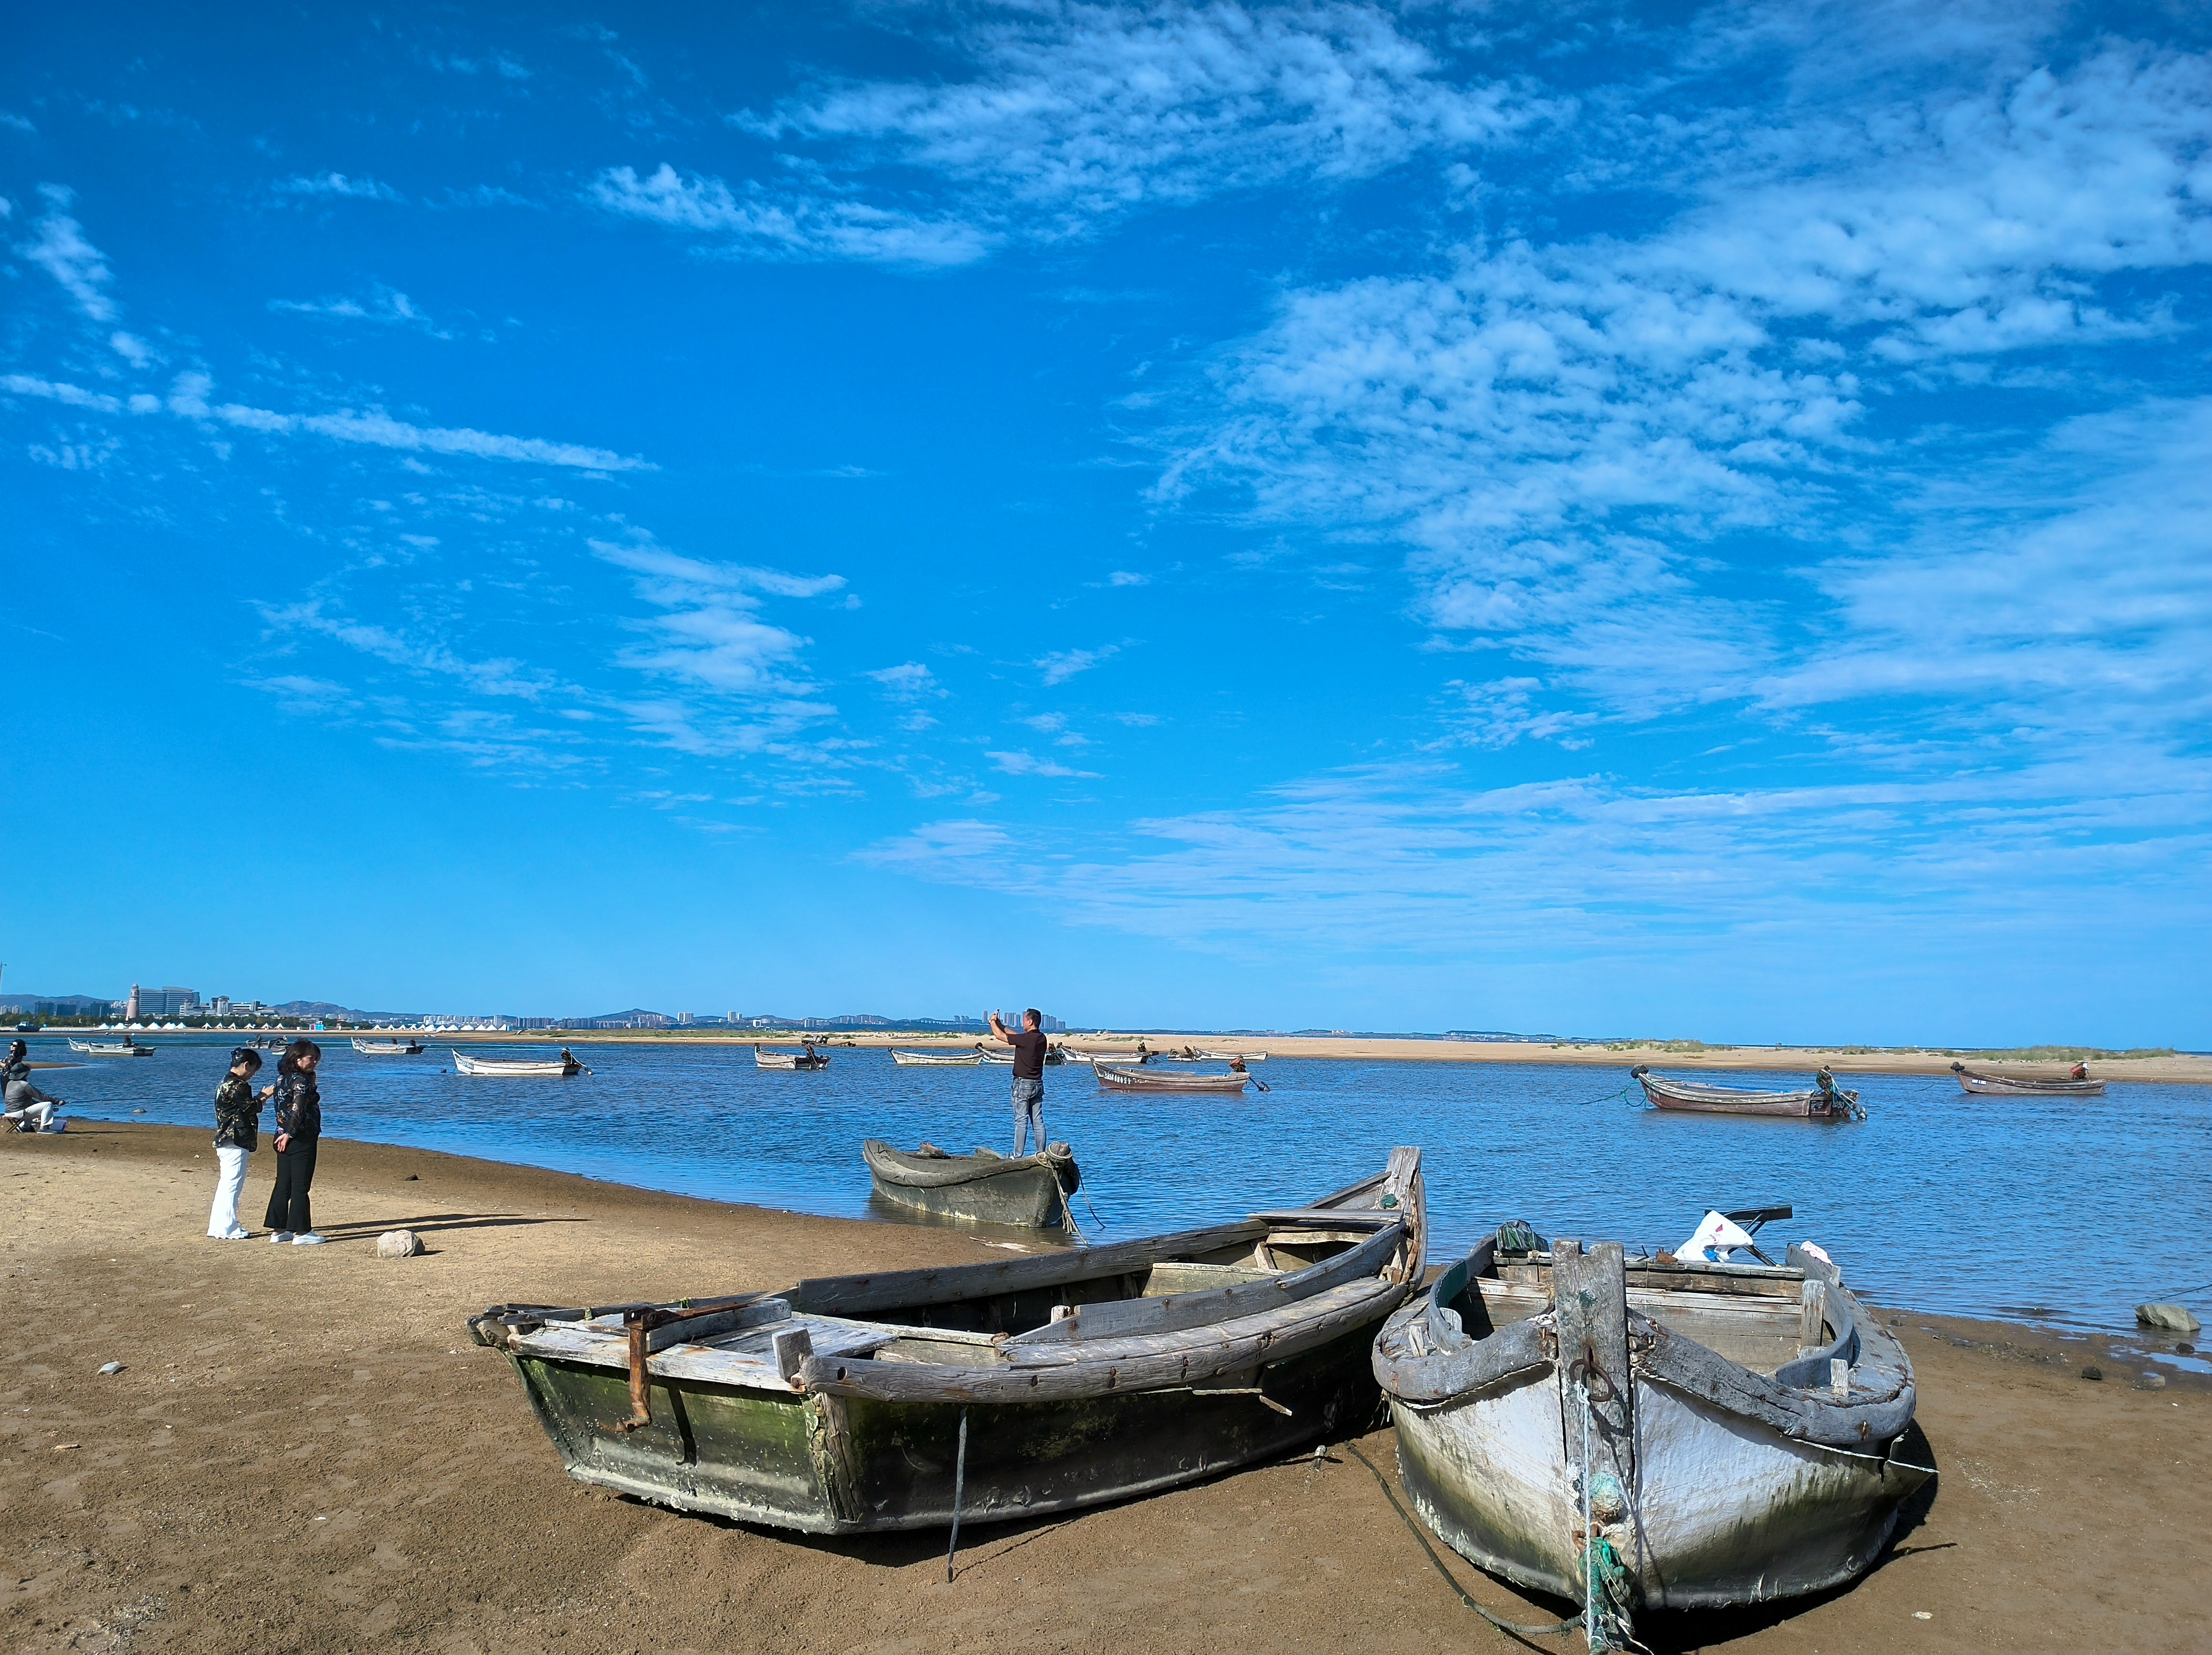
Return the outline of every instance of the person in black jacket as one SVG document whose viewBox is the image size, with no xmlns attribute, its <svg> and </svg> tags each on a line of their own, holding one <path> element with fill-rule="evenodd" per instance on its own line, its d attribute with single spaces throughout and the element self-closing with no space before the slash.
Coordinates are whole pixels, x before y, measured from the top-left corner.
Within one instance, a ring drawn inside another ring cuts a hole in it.
<svg viewBox="0 0 2212 1655">
<path fill-rule="evenodd" d="M 319 1245 L 325 1240 L 313 1230 L 310 1197 L 321 1123 L 316 1073 L 321 1053 L 317 1044 L 302 1036 L 291 1042 L 281 1061 L 274 1097 L 277 1172 L 264 1218 L 273 1244 Z"/>
</svg>

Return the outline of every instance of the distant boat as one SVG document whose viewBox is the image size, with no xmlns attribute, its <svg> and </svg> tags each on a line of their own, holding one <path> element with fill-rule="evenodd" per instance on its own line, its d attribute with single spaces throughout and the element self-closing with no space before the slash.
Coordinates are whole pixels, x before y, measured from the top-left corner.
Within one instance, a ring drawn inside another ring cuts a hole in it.
<svg viewBox="0 0 2212 1655">
<path fill-rule="evenodd" d="M 123 1041 L 118 1042 L 84 1041 L 72 1038 L 68 1040 L 69 1049 L 82 1054 L 107 1057 L 142 1057 L 153 1055 L 155 1048 Z"/>
<path fill-rule="evenodd" d="M 1012 1047 L 1002 1046 L 979 1046 L 978 1054 L 982 1062 L 995 1064 L 1010 1065 L 1016 1060 Z M 1062 1066 L 1071 1061 L 1070 1057 L 1056 1046 L 1050 1046 L 1042 1059 L 1045 1066 Z"/>
<path fill-rule="evenodd" d="M 1269 1054 L 1263 1052 L 1200 1050 L 1194 1054 L 1199 1060 L 1240 1061 L 1249 1064 L 1266 1061 Z"/>
<path fill-rule="evenodd" d="M 1951 1066 L 1965 1092 L 1978 1095 L 2046 1096 L 2101 1096 L 2106 1091 L 2106 1081 L 2088 1077 L 2080 1064 L 2074 1074 L 2062 1078 L 1990 1075 L 1967 1070 L 1956 1061 Z"/>
<path fill-rule="evenodd" d="M 1803 1091 L 1768 1092 L 1663 1079 L 1651 1076 L 1646 1067 L 1640 1064 L 1631 1071 L 1652 1105 L 1660 1109 L 1733 1115 L 1848 1120 L 1866 1118 L 1856 1092 L 1836 1089 L 1831 1072 L 1824 1067 L 1817 1072 L 1815 1087 Z"/>
<path fill-rule="evenodd" d="M 1068 1145 L 1056 1142 L 1037 1155 L 1009 1158 L 980 1146 L 972 1155 L 953 1156 L 926 1143 L 915 1153 L 903 1152 L 880 1140 L 866 1140 L 861 1149 L 878 1193 L 891 1203 L 941 1217 L 1036 1228 L 1062 1227 L 1066 1197 L 1080 1186 L 1080 1173 Z"/>
<path fill-rule="evenodd" d="M 1099 1085 L 1112 1089 L 1220 1093 L 1241 1093 L 1251 1081 L 1250 1076 L 1235 1071 L 1217 1074 L 1162 1071 L 1113 1064 L 1100 1061 L 1093 1065 Z"/>
<path fill-rule="evenodd" d="M 350 1040 L 354 1050 L 363 1055 L 419 1055 L 426 1050 L 421 1042 L 387 1040 L 366 1040 L 356 1037 Z"/>
<path fill-rule="evenodd" d="M 457 1074 L 515 1077 L 571 1077 L 584 1070 L 582 1065 L 572 1059 L 515 1059 L 477 1058 L 453 1050 L 450 1051 Z"/>
<path fill-rule="evenodd" d="M 826 1069 L 831 1060 L 828 1055 L 811 1051 L 793 1052 L 786 1050 L 766 1049 L 756 1044 L 753 1050 L 757 1068 L 785 1070 L 812 1070 Z"/>
<path fill-rule="evenodd" d="M 894 1049 L 890 1052 L 896 1064 L 905 1066 L 976 1066 L 983 1060 L 981 1052 L 914 1052 Z"/>
</svg>

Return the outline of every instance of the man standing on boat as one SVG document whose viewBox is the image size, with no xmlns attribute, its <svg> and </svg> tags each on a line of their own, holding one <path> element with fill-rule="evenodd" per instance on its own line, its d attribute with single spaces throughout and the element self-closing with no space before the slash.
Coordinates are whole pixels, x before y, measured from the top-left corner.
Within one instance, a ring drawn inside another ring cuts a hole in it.
<svg viewBox="0 0 2212 1655">
<path fill-rule="evenodd" d="M 1041 1013 L 1033 1008 L 1024 1010 L 1019 1032 L 1009 1031 L 994 1009 L 989 1015 L 989 1029 L 996 1038 L 1014 1049 L 1012 1094 L 1016 1137 L 1013 1154 L 1018 1157 L 1030 1152 L 1024 1148 L 1028 1135 L 1033 1132 L 1036 1154 L 1043 1153 L 1047 1142 L 1042 1108 L 1044 1092 L 1042 1069 L 1048 1042 L 1041 1028 Z"/>
</svg>

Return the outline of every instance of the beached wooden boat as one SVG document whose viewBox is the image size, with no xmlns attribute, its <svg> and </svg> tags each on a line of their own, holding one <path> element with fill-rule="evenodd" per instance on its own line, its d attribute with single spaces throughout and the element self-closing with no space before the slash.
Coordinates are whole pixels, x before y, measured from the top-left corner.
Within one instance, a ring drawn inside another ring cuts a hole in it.
<svg viewBox="0 0 2212 1655">
<path fill-rule="evenodd" d="M 1112 1090 L 1242 1093 L 1252 1079 L 1241 1072 L 1202 1073 L 1112 1064 L 1101 1061 L 1092 1065 L 1099 1085 Z"/>
<path fill-rule="evenodd" d="M 978 1046 L 977 1054 L 982 1063 L 1011 1066 L 1016 1058 L 1012 1047 L 1000 1046 Z M 1056 1046 L 1048 1046 L 1042 1060 L 1044 1066 L 1063 1066 L 1070 1061 L 1068 1056 Z"/>
<path fill-rule="evenodd" d="M 87 1041 L 70 1038 L 67 1043 L 70 1050 L 84 1055 L 121 1058 L 131 1058 L 153 1055 L 155 1048 L 123 1041 Z"/>
<path fill-rule="evenodd" d="M 767 1049 L 756 1045 L 753 1051 L 757 1068 L 785 1070 L 817 1070 L 827 1068 L 830 1060 L 829 1055 L 809 1050 L 797 1051 Z"/>
<path fill-rule="evenodd" d="M 1969 1070 L 1956 1061 L 1951 1066 L 1963 1090 L 1975 1095 L 2066 1097 L 2102 1096 L 2106 1090 L 2106 1081 L 2089 1077 L 2081 1064 L 2068 1076 L 2052 1077 L 1987 1074 Z"/>
<path fill-rule="evenodd" d="M 940 1051 L 918 1052 L 893 1049 L 891 1054 L 895 1064 L 902 1066 L 977 1066 L 982 1059 L 981 1052 L 945 1052 Z"/>
<path fill-rule="evenodd" d="M 571 1077 L 584 1071 L 582 1065 L 571 1059 L 517 1059 L 475 1057 L 449 1047 L 456 1074 L 514 1077 Z"/>
<path fill-rule="evenodd" d="M 1194 1060 L 1211 1061 L 1240 1061 L 1248 1064 L 1267 1061 L 1268 1054 L 1263 1052 L 1219 1051 L 1201 1049 L 1194 1052 Z"/>
<path fill-rule="evenodd" d="M 1722 1114 L 1801 1118 L 1834 1120 L 1865 1119 L 1857 1092 L 1836 1088 L 1832 1074 L 1825 1066 L 1817 1072 L 1815 1087 L 1802 1091 L 1775 1092 L 1723 1087 L 1655 1076 L 1640 1064 L 1631 1071 L 1652 1105 L 1662 1109 Z"/>
<path fill-rule="evenodd" d="M 363 1055 L 420 1055 L 426 1050 L 422 1043 L 410 1040 L 402 1041 L 395 1040 L 367 1040 L 356 1037 L 351 1040 L 352 1049 Z"/>
<path fill-rule="evenodd" d="M 863 1143 L 863 1155 L 878 1194 L 895 1203 L 940 1217 L 1030 1228 L 1058 1228 L 1062 1225 L 1066 1197 L 1079 1187 L 1080 1173 L 1068 1145 L 1055 1142 L 1036 1155 L 1009 1158 L 980 1145 L 970 1156 L 955 1156 L 925 1143 L 917 1152 L 903 1152 L 878 1139 Z"/>
<path fill-rule="evenodd" d="M 671 1506 L 812 1533 L 848 1533 L 1036 1517 L 1176 1486 L 1291 1452 L 1334 1430 L 1363 1428 L 1376 1397 L 1367 1353 L 1378 1327 L 1422 1275 L 1426 1224 L 1418 1149 L 1399 1149 L 1383 1171 L 1305 1207 L 1174 1234 L 960 1266 L 811 1280 L 776 1294 L 609 1309 L 497 1306 L 471 1321 L 475 1337 L 510 1355 L 532 1408 L 573 1477 Z"/>
<path fill-rule="evenodd" d="M 1592 1644 L 1620 1647 L 1637 1610 L 1717 1606 L 1793 1597 L 1848 1582 L 1872 1566 L 1890 1537 L 1899 1506 L 1930 1475 L 1901 1442 L 1915 1413 L 1914 1373 L 1905 1351 L 1843 1285 L 1840 1272 L 1815 1250 L 1792 1246 L 1784 1266 L 1626 1257 L 1620 1243 L 1545 1242 L 1524 1224 L 1507 1225 L 1389 1319 L 1374 1349 L 1375 1371 L 1395 1416 L 1402 1484 L 1427 1525 L 1471 1561 L 1514 1583 L 1594 1607 Z"/>
</svg>

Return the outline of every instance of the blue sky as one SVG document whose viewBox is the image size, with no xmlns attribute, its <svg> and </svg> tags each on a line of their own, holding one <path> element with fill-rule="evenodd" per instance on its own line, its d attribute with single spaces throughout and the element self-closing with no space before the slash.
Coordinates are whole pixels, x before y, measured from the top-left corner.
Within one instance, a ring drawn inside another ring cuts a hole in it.
<svg viewBox="0 0 2212 1655">
<path fill-rule="evenodd" d="M 1189 1026 L 1533 1028 L 1790 1040 L 2209 1045 L 2212 426 L 2212 31 L 2186 9 L 2009 5 L 1071 5 L 657 8 L 648 22 L 579 8 L 50 8 L 15 16 L 0 78 L 0 487 L 5 489 L 9 986 L 118 994 L 132 978 L 249 996 L 449 1009 L 957 1011 L 1036 1003 L 1077 1019 Z"/>
</svg>

